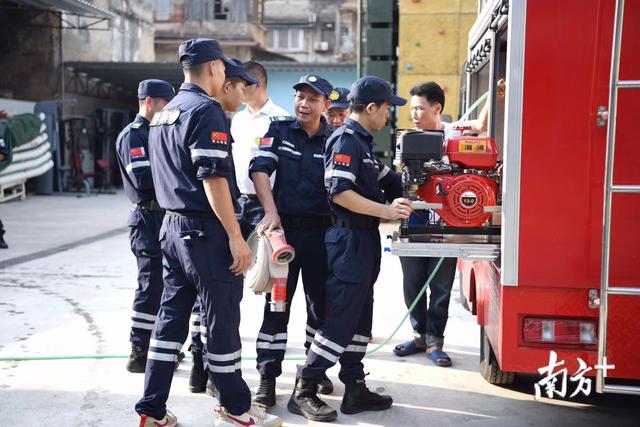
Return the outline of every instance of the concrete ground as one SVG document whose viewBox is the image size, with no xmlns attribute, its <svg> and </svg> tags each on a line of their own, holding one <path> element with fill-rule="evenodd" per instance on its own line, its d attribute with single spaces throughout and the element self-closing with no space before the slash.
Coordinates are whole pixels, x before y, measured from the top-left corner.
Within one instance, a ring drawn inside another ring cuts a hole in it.
<svg viewBox="0 0 640 427">
<path fill-rule="evenodd" d="M 0 204 L 0 218 L 5 224 L 9 249 L 0 252 L 0 424 L 10 426 L 58 425 L 63 426 L 137 426 L 137 417 L 133 409 L 142 392 L 144 375 L 127 373 L 124 358 L 27 361 L 7 361 L 11 356 L 128 355 L 129 316 L 136 274 L 134 258 L 129 250 L 125 223 L 129 205 L 124 196 L 120 193 L 79 198 L 68 196 L 28 197 L 25 201 Z M 347 416 L 339 413 L 337 425 L 387 426 L 418 425 L 578 426 L 597 425 L 640 426 L 640 398 L 625 396 L 594 396 L 577 400 L 533 400 L 535 377 L 519 377 L 513 386 L 502 388 L 487 384 L 478 373 L 479 332 L 473 316 L 460 307 L 458 291 L 453 289 L 446 348 L 453 361 L 452 368 L 437 368 L 419 354 L 401 360 L 391 353 L 392 346 L 410 337 L 411 328 L 406 320 L 397 337 L 365 360 L 368 385 L 375 390 L 383 390 L 394 397 L 394 405 L 390 410 Z M 406 311 L 403 300 L 400 267 L 397 257 L 384 253 L 381 275 L 376 285 L 372 348 L 392 332 Z M 181 426 L 212 426 L 215 400 L 204 395 L 191 395 L 186 387 L 191 362 L 185 360 L 176 372 L 168 405 L 178 416 Z M 247 292 L 242 303 L 243 376 L 254 391 L 257 385 L 254 342 L 261 321 L 263 298 Z M 287 412 L 286 405 L 294 380 L 297 360 L 285 361 L 283 374 L 278 380 L 278 402 L 272 412 L 282 417 L 285 425 L 317 425 Z M 304 327 L 304 302 L 299 291 L 294 300 L 288 354 L 294 358 L 303 356 Z M 338 409 L 343 390 L 334 367 L 329 373 L 337 388 L 327 402 Z"/>
</svg>

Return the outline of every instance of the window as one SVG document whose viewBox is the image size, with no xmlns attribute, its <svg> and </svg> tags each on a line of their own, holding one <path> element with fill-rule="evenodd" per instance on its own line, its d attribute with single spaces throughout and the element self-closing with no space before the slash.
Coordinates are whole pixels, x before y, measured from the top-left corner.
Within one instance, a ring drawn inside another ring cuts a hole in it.
<svg viewBox="0 0 640 427">
<path fill-rule="evenodd" d="M 268 30 L 268 38 L 267 42 L 270 49 L 280 51 L 297 51 L 304 50 L 304 30 L 300 28 L 272 28 Z"/>
<path fill-rule="evenodd" d="M 170 19 L 172 9 L 172 5 L 171 0 L 156 0 L 155 20 L 160 21 L 166 21 Z"/>
<path fill-rule="evenodd" d="M 222 0 L 184 0 L 185 18 L 186 21 L 199 21 L 222 20 L 226 20 L 228 10 L 224 5 Z"/>
</svg>

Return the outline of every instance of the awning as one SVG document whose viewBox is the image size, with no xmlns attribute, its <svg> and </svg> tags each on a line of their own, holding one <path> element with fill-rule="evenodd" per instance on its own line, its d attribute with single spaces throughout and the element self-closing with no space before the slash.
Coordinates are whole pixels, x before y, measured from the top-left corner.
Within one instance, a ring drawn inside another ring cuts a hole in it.
<svg viewBox="0 0 640 427">
<path fill-rule="evenodd" d="M 175 63 L 152 63 L 110 62 L 64 62 L 65 68 L 72 68 L 74 73 L 85 73 L 88 77 L 100 79 L 103 82 L 110 83 L 116 87 L 120 87 L 126 92 L 136 93 L 139 82 L 146 79 L 159 79 L 164 80 L 173 85 L 176 91 L 184 80 L 184 76 L 180 66 L 177 62 Z"/>
<path fill-rule="evenodd" d="M 115 13 L 107 9 L 97 6 L 86 0 L 11 0 L 12 2 L 40 9 L 59 12 L 63 12 L 72 14 L 82 16 L 110 19 L 116 16 Z"/>
</svg>

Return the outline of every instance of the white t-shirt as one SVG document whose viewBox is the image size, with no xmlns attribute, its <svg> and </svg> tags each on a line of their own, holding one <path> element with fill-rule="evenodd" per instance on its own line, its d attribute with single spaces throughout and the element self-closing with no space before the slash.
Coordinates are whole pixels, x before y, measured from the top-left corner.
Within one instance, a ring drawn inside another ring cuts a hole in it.
<svg viewBox="0 0 640 427">
<path fill-rule="evenodd" d="M 244 194 L 255 194 L 255 188 L 253 183 L 249 176 L 249 166 L 252 159 L 257 155 L 259 143 L 258 138 L 262 138 L 267 132 L 270 125 L 270 117 L 277 116 L 289 116 L 290 114 L 282 108 L 274 104 L 270 97 L 264 106 L 255 114 L 251 114 L 248 108 L 246 108 L 234 115 L 231 124 L 231 133 L 234 140 L 233 146 L 233 153 L 237 182 L 240 192 Z M 271 187 L 273 188 L 275 177 L 275 172 L 271 177 Z"/>
</svg>

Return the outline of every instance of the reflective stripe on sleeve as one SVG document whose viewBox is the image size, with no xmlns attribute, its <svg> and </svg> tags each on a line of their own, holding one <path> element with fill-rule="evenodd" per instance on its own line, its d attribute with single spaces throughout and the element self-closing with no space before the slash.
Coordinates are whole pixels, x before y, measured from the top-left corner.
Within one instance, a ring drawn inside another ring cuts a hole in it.
<svg viewBox="0 0 640 427">
<path fill-rule="evenodd" d="M 386 164 L 382 170 L 378 175 L 378 180 L 380 180 L 382 179 L 389 173 L 390 169 Z"/>
<path fill-rule="evenodd" d="M 191 149 L 191 155 L 192 159 L 196 157 L 202 157 L 219 158 L 224 159 L 228 157 L 228 152 L 224 150 L 210 149 Z"/>
<path fill-rule="evenodd" d="M 267 151 L 259 151 L 257 155 L 257 157 L 269 157 L 277 161 L 279 160 L 279 156 L 274 153 Z"/>
<path fill-rule="evenodd" d="M 150 165 L 150 161 L 146 160 L 142 161 L 134 161 L 129 164 L 125 168 L 127 172 L 132 172 L 134 168 L 135 169 L 138 169 L 144 167 L 149 167 Z"/>
<path fill-rule="evenodd" d="M 356 179 L 356 177 L 353 173 L 346 171 L 334 170 L 330 170 L 332 171 L 326 171 L 323 178 L 327 179 L 334 178 L 334 177 L 347 179 L 355 183 Z"/>
</svg>

